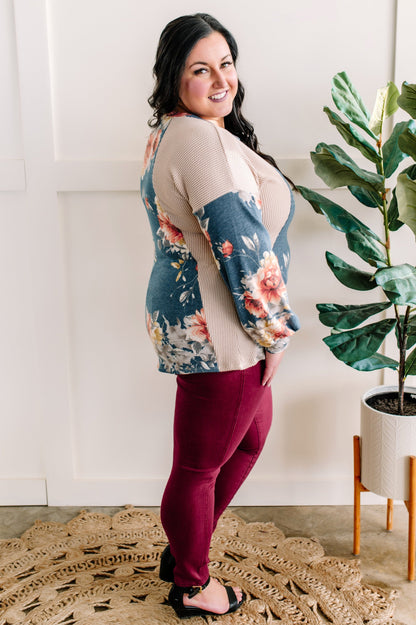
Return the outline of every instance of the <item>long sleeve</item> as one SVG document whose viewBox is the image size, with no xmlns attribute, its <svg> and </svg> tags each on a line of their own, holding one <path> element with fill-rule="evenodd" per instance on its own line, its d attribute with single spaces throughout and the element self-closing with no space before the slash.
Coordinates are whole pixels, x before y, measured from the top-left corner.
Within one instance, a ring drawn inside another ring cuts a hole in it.
<svg viewBox="0 0 416 625">
<path fill-rule="evenodd" d="M 221 274 L 232 295 L 239 319 L 245 331 L 261 346 L 272 352 L 282 351 L 288 345 L 288 338 L 297 328 L 292 327 L 293 315 L 290 309 L 286 289 L 277 258 L 272 249 L 270 238 L 261 221 L 261 210 L 257 204 L 254 196 L 249 196 L 243 191 L 234 191 L 221 196 L 197 211 L 196 215 L 207 237 Z"/>
<path fill-rule="evenodd" d="M 175 170 L 179 191 L 185 195 L 209 244 L 221 275 L 231 294 L 242 327 L 257 344 L 271 352 L 279 352 L 288 345 L 288 337 L 298 329 L 298 320 L 290 309 L 286 288 L 269 233 L 263 223 L 258 180 L 240 152 L 226 144 L 227 134 L 209 122 L 199 123 L 200 134 L 194 132 L 184 140 L 184 145 L 176 145 L 179 164 Z"/>
<path fill-rule="evenodd" d="M 146 297 L 146 316 L 148 332 L 158 355 L 160 371 L 177 374 L 242 369 L 253 366 L 265 357 L 265 351 L 278 352 L 286 347 L 290 336 L 298 327 L 298 322 L 289 305 L 285 283 L 289 256 L 286 234 L 293 210 L 291 192 L 286 182 L 277 170 L 226 130 L 192 115 L 166 116 L 150 137 L 141 180 L 141 193 L 153 236 L 155 255 Z"/>
</svg>

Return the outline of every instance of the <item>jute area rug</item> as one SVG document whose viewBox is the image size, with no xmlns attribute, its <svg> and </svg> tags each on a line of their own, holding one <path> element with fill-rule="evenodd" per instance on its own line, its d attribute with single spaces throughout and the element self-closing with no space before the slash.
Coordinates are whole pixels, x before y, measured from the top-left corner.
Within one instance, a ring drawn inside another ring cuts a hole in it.
<svg viewBox="0 0 416 625">
<path fill-rule="evenodd" d="M 66 524 L 38 521 L 19 538 L 0 541 L 0 625 L 175 625 L 181 622 L 166 601 L 170 585 L 159 580 L 158 571 L 160 556 L 166 544 L 166 538 L 157 514 L 129 506 L 112 517 L 103 514 L 84 512 Z M 247 594 L 247 602 L 235 614 L 212 618 L 195 617 L 184 622 L 193 625 L 216 623 L 223 625 L 320 625 L 330 623 L 334 625 L 399 625 L 393 619 L 395 592 L 382 590 L 362 583 L 357 561 L 326 557 L 322 547 L 316 540 L 305 538 L 287 538 L 273 523 L 247 523 L 231 513 L 225 513 L 213 538 L 211 557 L 211 574 L 224 582 L 242 587 Z"/>
</svg>

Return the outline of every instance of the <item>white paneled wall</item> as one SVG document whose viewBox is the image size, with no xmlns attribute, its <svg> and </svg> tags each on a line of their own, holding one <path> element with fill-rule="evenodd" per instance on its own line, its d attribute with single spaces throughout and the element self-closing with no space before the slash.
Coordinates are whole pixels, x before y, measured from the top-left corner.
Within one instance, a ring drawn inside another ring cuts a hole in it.
<svg viewBox="0 0 416 625">
<path fill-rule="evenodd" d="M 156 372 L 156 359 L 144 328 L 144 297 L 153 254 L 149 226 L 137 190 L 150 110 L 146 102 L 152 87 L 151 71 L 159 33 L 167 22 L 180 14 L 208 11 L 232 30 L 240 46 L 240 74 L 247 91 L 245 113 L 254 123 L 262 145 L 299 184 L 320 188 L 307 155 L 318 141 L 338 142 L 336 132 L 328 123 L 321 107 L 330 103 L 330 81 L 335 72 L 346 70 L 371 109 L 375 90 L 391 79 L 416 81 L 413 36 L 410 27 L 416 17 L 414 0 L 293 0 L 261 0 L 248 4 L 218 0 L 159 2 L 158 7 L 135 0 L 0 0 L 0 299 L 0 505 L 47 503 L 54 505 L 157 505 L 170 468 L 172 415 L 175 390 L 175 377 Z M 343 237 L 330 229 L 300 198 L 290 235 L 292 255 L 289 289 L 292 305 L 302 321 L 302 330 L 294 338 L 274 383 L 275 419 L 266 448 L 254 471 L 234 502 L 240 504 L 347 504 L 352 502 L 352 437 L 359 429 L 359 396 L 370 386 L 378 383 L 381 375 L 357 373 L 336 361 L 320 339 L 327 333 L 317 320 L 316 301 L 350 301 L 350 297 L 331 275 L 324 262 L 325 248 L 348 258 Z M 341 189 L 332 196 L 355 211 L 358 205 Z"/>
</svg>

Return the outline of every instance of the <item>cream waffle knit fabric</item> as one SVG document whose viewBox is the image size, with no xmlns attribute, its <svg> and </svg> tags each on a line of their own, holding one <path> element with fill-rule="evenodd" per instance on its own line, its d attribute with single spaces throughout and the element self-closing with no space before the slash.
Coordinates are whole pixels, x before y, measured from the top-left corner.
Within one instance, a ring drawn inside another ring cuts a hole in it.
<svg viewBox="0 0 416 625">
<path fill-rule="evenodd" d="M 155 260 L 147 295 L 147 324 L 149 333 L 158 354 L 160 370 L 172 373 L 185 373 L 242 369 L 253 365 L 264 358 L 264 349 L 277 353 L 287 346 L 289 336 L 298 329 L 298 322 L 289 305 L 286 286 L 289 251 L 287 240 L 287 230 L 293 211 L 293 199 L 289 186 L 279 172 L 228 131 L 192 115 L 165 117 L 163 124 L 151 134 L 146 152 L 141 188 L 155 243 Z"/>
</svg>

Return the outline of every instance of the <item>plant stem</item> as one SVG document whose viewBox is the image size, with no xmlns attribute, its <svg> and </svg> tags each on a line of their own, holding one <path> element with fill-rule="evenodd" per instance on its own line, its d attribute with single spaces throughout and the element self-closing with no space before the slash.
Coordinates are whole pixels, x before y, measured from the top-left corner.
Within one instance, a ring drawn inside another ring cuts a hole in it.
<svg viewBox="0 0 416 625">
<path fill-rule="evenodd" d="M 405 370 L 407 339 L 407 329 L 410 310 L 410 306 L 407 307 L 402 326 L 398 306 L 394 305 L 395 314 L 397 325 L 397 333 L 399 349 L 398 384 L 398 414 L 403 415 L 404 392 Z M 379 172 L 383 177 L 382 208 L 385 240 L 386 254 L 386 262 L 389 268 L 392 266 L 390 251 L 390 233 L 388 221 L 387 193 L 383 159 L 382 138 L 382 127 L 377 145 L 381 161 L 378 168 Z"/>
<path fill-rule="evenodd" d="M 384 231 L 385 238 L 386 258 L 387 264 L 390 268 L 392 265 L 391 261 L 390 248 L 390 233 L 388 221 L 387 193 L 385 185 L 386 181 L 384 171 L 384 165 L 382 160 L 380 167 L 380 173 L 383 177 L 383 183 L 382 202 L 383 200 L 382 208 Z M 383 158 L 381 139 L 378 143 L 379 155 Z"/>
</svg>

